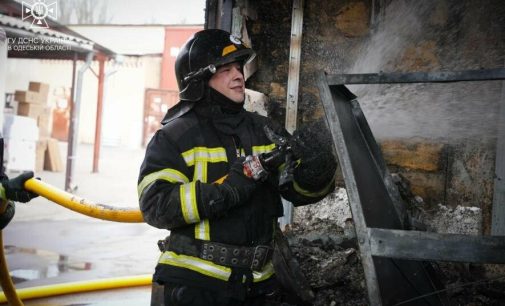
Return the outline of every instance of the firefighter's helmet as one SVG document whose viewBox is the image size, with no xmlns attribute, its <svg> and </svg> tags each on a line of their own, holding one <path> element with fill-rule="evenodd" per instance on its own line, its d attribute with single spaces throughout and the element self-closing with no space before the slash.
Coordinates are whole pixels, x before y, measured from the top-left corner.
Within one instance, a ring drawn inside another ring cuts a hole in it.
<svg viewBox="0 0 505 306">
<path fill-rule="evenodd" d="M 185 44 L 181 49 L 177 57 L 175 64 L 175 71 L 179 89 L 179 95 L 181 100 L 190 101 L 195 101 L 199 100 L 203 97 L 206 83 L 219 66 L 234 62 L 239 62 L 242 66 L 251 61 L 255 57 L 255 52 L 247 46 L 238 38 L 223 30 L 217 29 L 207 29 L 195 33 Z"/>
</svg>

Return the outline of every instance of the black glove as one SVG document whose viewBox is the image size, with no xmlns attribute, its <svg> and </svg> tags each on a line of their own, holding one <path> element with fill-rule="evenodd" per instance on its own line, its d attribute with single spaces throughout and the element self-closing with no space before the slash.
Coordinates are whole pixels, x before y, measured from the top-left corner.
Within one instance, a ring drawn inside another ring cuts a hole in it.
<svg viewBox="0 0 505 306">
<path fill-rule="evenodd" d="M 279 189 L 282 191 L 286 190 L 292 183 L 294 179 L 294 171 L 296 167 L 297 164 L 293 157 L 291 153 L 287 153 L 285 159 L 284 167 L 281 171 L 279 175 Z"/>
<path fill-rule="evenodd" d="M 0 230 L 4 229 L 7 225 L 12 219 L 14 215 L 15 211 L 15 208 L 14 203 L 9 201 L 7 204 L 7 207 L 4 213 L 0 215 Z"/>
<path fill-rule="evenodd" d="M 221 185 L 218 186 L 225 199 L 229 204 L 230 207 L 245 203 L 249 199 L 256 188 L 257 184 L 255 180 L 246 176 L 243 170 L 243 163 L 246 158 L 240 157 L 232 164 L 228 175 Z"/>
<path fill-rule="evenodd" d="M 320 120 L 307 124 L 294 132 L 291 142 L 293 153 L 297 159 L 300 159 L 300 165 L 294 171 L 294 177 L 296 182 L 303 188 L 309 190 L 316 190 L 329 183 L 334 176 L 337 167 L 337 163 L 334 152 L 334 148 L 331 134 L 324 121 Z"/>
<path fill-rule="evenodd" d="M 31 170 L 30 172 L 25 172 L 16 177 L 12 179 L 4 179 L 1 183 L 5 191 L 6 198 L 13 201 L 25 203 L 38 196 L 38 195 L 32 192 L 28 191 L 24 188 L 24 184 L 28 179 L 33 178 L 34 174 Z"/>
</svg>

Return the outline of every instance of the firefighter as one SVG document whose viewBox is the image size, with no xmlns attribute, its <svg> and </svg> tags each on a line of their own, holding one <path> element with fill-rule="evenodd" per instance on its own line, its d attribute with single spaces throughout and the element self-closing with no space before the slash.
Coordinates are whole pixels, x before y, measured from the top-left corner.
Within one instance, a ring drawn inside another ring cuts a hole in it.
<svg viewBox="0 0 505 306">
<path fill-rule="evenodd" d="M 264 127 L 268 126 L 284 136 L 288 133 L 266 118 L 244 109 L 245 90 L 244 67 L 256 54 L 238 38 L 223 30 L 210 29 L 198 32 L 182 47 L 175 63 L 175 70 L 180 92 L 180 102 L 168 111 L 162 122 L 163 126 L 156 132 L 147 147 L 138 182 L 139 205 L 145 221 L 152 226 L 170 231 L 170 235 L 158 244 L 162 252 L 155 270 L 153 281 L 163 285 L 165 305 L 277 305 L 279 288 L 272 262 L 272 242 L 278 218 L 283 215 L 281 196 L 296 206 L 318 202 L 333 190 L 336 162 L 330 147 L 307 142 L 300 145 L 298 161 L 284 163 L 279 171 L 270 172 L 267 178 L 256 180 L 244 174 L 243 165 L 246 156 L 253 156 L 274 150 L 276 145 L 266 136 Z M 294 177 L 288 187 L 279 188 L 279 179 L 281 175 Z M 321 169 L 315 176 L 313 169 Z M 224 177 L 223 183 L 215 183 Z M 317 150 L 309 149 L 315 145 Z"/>
<path fill-rule="evenodd" d="M 4 229 L 12 219 L 14 215 L 15 211 L 15 206 L 13 201 L 25 203 L 38 196 L 38 195 L 25 189 L 24 188 L 24 184 L 28 179 L 33 178 L 34 174 L 33 171 L 25 172 L 16 177 L 12 179 L 8 179 L 8 178 L 2 170 L 0 176 L 0 196 L 2 203 L 7 205 L 5 210 L 0 216 L 0 230 Z"/>
</svg>

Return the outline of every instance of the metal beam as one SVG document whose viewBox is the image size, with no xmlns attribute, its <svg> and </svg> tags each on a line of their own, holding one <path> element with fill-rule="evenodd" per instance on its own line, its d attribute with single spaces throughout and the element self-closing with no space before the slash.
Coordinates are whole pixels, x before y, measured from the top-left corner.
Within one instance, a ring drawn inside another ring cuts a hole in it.
<svg viewBox="0 0 505 306">
<path fill-rule="evenodd" d="M 65 177 L 65 183 L 64 185 L 65 191 L 71 191 L 73 182 L 73 170 L 74 148 L 73 144 L 74 134 L 74 123 L 76 116 L 76 94 L 75 96 L 76 88 L 77 62 L 78 57 L 76 52 L 74 56 L 72 68 L 72 83 L 71 92 L 70 115 L 70 120 L 68 129 L 67 150 L 67 155 Z"/>
<path fill-rule="evenodd" d="M 71 115 L 69 129 L 69 135 L 67 153 L 66 178 L 65 179 L 65 191 L 69 192 L 73 192 L 77 187 L 73 181 L 73 177 L 75 166 L 76 153 L 78 142 L 79 121 L 82 95 L 82 90 L 84 78 L 84 74 L 91 64 L 94 56 L 94 52 L 90 52 L 87 56 L 86 61 L 77 73 L 77 77 L 73 86 L 76 90 L 72 89 L 73 93 L 72 98 Z"/>
<path fill-rule="evenodd" d="M 404 216 L 396 206 L 397 201 L 404 206 L 400 199 L 395 199 L 397 192 L 392 191 L 396 187 L 392 182 L 383 157 L 363 113 L 355 96 L 343 85 L 328 85 L 325 74 L 321 73 L 318 79 L 320 95 L 343 175 L 355 226 L 368 289 L 369 301 L 372 305 L 392 305 L 411 298 L 430 293 L 424 297 L 423 304 L 436 305 L 442 305 L 444 299 L 443 295 L 433 294 L 442 288 L 439 278 L 432 267 L 427 263 L 409 260 L 372 256 L 369 240 L 368 227 L 393 229 L 402 229 L 406 227 L 403 221 Z"/>
<path fill-rule="evenodd" d="M 494 189 L 493 200 L 491 234 L 494 235 L 505 235 L 505 82 L 502 82 L 502 88 L 500 100 L 500 110 L 497 127 L 498 132 L 496 150 L 495 168 Z"/>
<path fill-rule="evenodd" d="M 382 305 L 380 291 L 373 260 L 371 253 L 364 213 L 361 204 L 360 196 L 352 168 L 352 162 L 344 139 L 345 139 L 342 131 L 341 124 L 330 89 L 323 72 L 318 77 L 319 90 L 325 113 L 338 157 L 340 166 L 342 170 L 353 218 L 358 239 L 362 265 L 363 265 L 368 294 L 368 299 L 371 305 Z"/>
<path fill-rule="evenodd" d="M 425 72 L 403 73 L 376 73 L 354 74 L 336 74 L 327 76 L 328 85 L 372 84 L 401 83 L 432 83 L 447 82 L 470 81 L 478 81 L 501 80 L 505 79 L 505 68 L 498 68 L 496 69 L 468 70 L 464 71 L 442 72 Z"/>
<path fill-rule="evenodd" d="M 459 234 L 445 234 L 429 232 L 368 228 L 368 238 L 370 242 L 370 248 L 373 256 L 417 260 L 446 261 L 480 263 L 496 263 L 501 264 L 505 263 L 505 236 L 475 236 Z"/>
</svg>

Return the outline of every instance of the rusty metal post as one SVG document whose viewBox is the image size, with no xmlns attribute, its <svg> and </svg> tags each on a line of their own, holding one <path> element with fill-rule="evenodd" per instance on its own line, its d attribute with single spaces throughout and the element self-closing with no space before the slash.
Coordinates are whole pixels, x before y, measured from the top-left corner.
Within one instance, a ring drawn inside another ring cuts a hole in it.
<svg viewBox="0 0 505 306">
<path fill-rule="evenodd" d="M 96 117 L 95 134 L 94 146 L 93 157 L 93 162 L 92 173 L 97 173 L 99 170 L 99 162 L 100 154 L 101 136 L 102 118 L 103 108 L 104 86 L 105 73 L 104 72 L 105 60 L 107 59 L 102 55 L 98 55 L 97 59 L 99 63 L 98 84 L 97 109 Z"/>
</svg>

